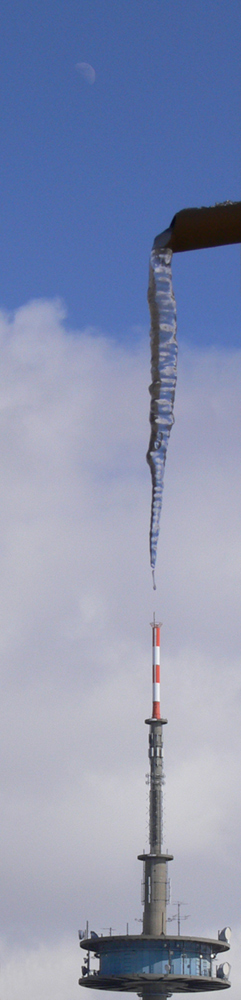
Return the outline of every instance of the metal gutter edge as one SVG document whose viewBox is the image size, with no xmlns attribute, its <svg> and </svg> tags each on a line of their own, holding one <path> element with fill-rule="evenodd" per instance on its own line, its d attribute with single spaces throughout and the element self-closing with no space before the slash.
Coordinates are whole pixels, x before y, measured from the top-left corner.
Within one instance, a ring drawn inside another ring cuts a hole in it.
<svg viewBox="0 0 241 1000">
<path fill-rule="evenodd" d="M 154 241 L 153 250 L 158 252 L 165 247 L 171 249 L 173 253 L 201 249 L 223 245 L 241 243 L 241 201 L 220 203 L 210 207 L 192 208 L 186 208 L 176 213 L 169 228 L 157 236 Z"/>
</svg>

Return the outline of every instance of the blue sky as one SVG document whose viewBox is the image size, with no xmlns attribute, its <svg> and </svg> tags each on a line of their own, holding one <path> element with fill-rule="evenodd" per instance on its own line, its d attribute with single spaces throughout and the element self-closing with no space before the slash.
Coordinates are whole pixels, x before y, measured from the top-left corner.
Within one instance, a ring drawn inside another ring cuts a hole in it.
<svg viewBox="0 0 241 1000">
<path fill-rule="evenodd" d="M 241 446 L 240 246 L 226 247 L 173 257 L 173 283 L 177 304 L 179 356 L 174 425 L 168 446 L 154 596 L 149 563 L 150 473 L 145 458 L 149 437 L 150 350 L 147 293 L 149 255 L 154 238 L 182 207 L 240 199 L 240 0 L 35 0 L 2 0 L 0 43 L 1 106 L 0 319 L 0 666 L 1 722 L 0 735 L 1 867 L 0 1000 L 62 1000 L 79 998 L 80 957 L 76 930 L 88 920 L 97 931 L 108 925 L 123 933 L 128 920 L 131 933 L 141 926 L 140 867 L 135 858 L 146 841 L 145 782 L 148 734 L 143 721 L 151 711 L 151 620 L 154 609 L 163 622 L 161 697 L 166 726 L 164 843 L 175 856 L 172 873 L 172 898 L 187 901 L 188 933 L 216 936 L 218 927 L 232 925 L 232 999 L 239 1000 L 241 987 L 240 830 L 241 686 L 240 682 L 241 604 L 240 516 Z M 92 64 L 97 78 L 91 86 L 75 67 L 80 62 Z"/>
<path fill-rule="evenodd" d="M 146 295 L 148 257 L 154 235 L 168 225 L 174 213 L 187 205 L 212 204 L 216 201 L 240 199 L 240 40 L 241 14 L 239 1 L 206 3 L 201 0 L 123 0 L 72 0 L 55 2 L 3 0 L 1 18 L 1 81 L 2 103 L 1 126 L 1 303 L 9 310 L 32 298 L 61 296 L 67 307 L 70 326 L 94 325 L 110 335 L 124 339 L 135 336 L 136 328 L 148 325 Z M 240 251 L 235 249 L 202 252 L 174 261 L 174 285 L 178 303 L 179 331 L 188 341 L 225 342 L 228 333 L 230 343 L 237 343 L 237 322 L 240 317 Z M 88 61 L 96 71 L 96 83 L 91 87 L 76 71 L 76 62 Z M 204 320 L 200 330 L 200 312 Z"/>
</svg>

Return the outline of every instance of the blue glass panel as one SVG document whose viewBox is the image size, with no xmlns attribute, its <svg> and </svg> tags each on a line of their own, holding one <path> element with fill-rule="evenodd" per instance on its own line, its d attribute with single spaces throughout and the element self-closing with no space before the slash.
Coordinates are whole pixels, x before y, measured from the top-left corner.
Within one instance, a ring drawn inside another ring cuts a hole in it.
<svg viewBox="0 0 241 1000">
<path fill-rule="evenodd" d="M 205 946 L 201 949 L 201 943 L 189 942 L 182 943 L 178 941 L 170 942 L 160 941 L 150 942 L 146 941 L 138 942 L 128 944 L 120 942 L 115 946 L 106 947 L 106 952 L 100 956 L 100 974 L 106 976 L 136 974 L 143 972 L 149 974 L 163 975 L 169 973 L 177 975 L 206 976 L 211 975 L 211 947 Z"/>
</svg>

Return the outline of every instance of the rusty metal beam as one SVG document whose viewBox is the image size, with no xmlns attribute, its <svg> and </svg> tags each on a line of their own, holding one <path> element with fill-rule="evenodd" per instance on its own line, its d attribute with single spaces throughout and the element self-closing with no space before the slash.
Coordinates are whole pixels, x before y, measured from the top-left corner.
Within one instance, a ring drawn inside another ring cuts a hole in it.
<svg viewBox="0 0 241 1000">
<path fill-rule="evenodd" d="M 223 245 L 241 243 L 241 202 L 225 202 L 211 207 L 191 208 L 186 208 L 178 212 L 174 217 L 169 228 L 157 236 L 154 241 L 153 248 L 158 251 L 165 247 L 171 249 L 173 253 L 201 249 Z"/>
</svg>

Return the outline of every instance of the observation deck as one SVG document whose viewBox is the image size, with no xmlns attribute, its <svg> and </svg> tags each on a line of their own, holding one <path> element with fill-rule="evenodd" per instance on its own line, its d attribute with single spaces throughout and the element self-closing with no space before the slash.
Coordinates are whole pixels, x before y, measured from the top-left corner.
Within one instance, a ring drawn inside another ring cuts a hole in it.
<svg viewBox="0 0 241 1000">
<path fill-rule="evenodd" d="M 228 962 L 220 965 L 215 961 L 218 954 L 228 951 L 229 944 L 219 939 L 211 939 L 183 936 L 167 936 L 163 935 L 156 937 L 141 934 L 137 935 L 89 937 L 80 941 L 80 946 L 87 951 L 86 965 L 82 967 L 82 977 L 78 984 L 95 989 L 135 992 L 145 1000 L 150 997 L 168 997 L 174 993 L 203 992 L 228 988 L 230 984 L 227 978 L 229 971 Z M 91 955 L 99 961 L 99 968 L 90 968 Z"/>
</svg>

